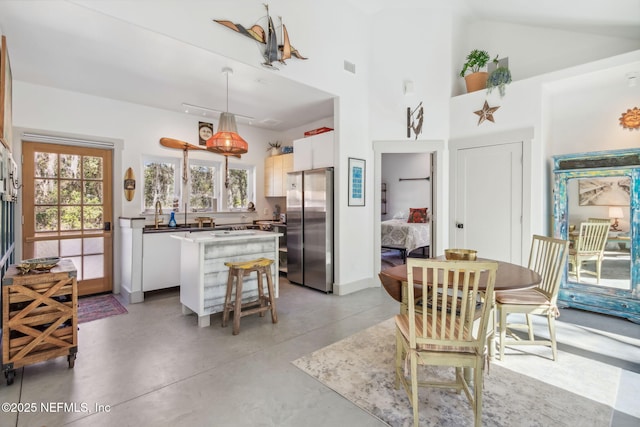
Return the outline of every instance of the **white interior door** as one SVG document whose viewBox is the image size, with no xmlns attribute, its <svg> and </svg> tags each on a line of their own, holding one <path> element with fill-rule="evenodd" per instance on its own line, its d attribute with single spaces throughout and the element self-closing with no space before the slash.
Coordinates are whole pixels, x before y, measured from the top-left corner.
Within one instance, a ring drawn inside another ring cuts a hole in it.
<svg viewBox="0 0 640 427">
<path fill-rule="evenodd" d="M 455 170 L 452 186 L 453 212 L 452 241 L 455 247 L 473 249 L 477 250 L 479 257 L 516 263 L 521 263 L 522 251 L 523 170 L 522 163 L 522 142 L 460 149 L 455 157 L 458 161 L 451 165 Z"/>
</svg>

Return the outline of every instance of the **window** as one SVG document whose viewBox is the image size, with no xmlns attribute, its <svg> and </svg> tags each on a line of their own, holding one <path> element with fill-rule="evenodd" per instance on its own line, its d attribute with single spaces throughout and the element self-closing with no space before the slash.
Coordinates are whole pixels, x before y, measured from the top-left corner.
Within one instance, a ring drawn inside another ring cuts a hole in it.
<svg viewBox="0 0 640 427">
<path fill-rule="evenodd" d="M 189 167 L 191 191 L 189 193 L 189 207 L 192 212 L 211 212 L 217 210 L 216 187 L 217 180 L 216 174 L 218 169 L 215 165 L 194 161 L 189 163 Z"/>
<path fill-rule="evenodd" d="M 143 161 L 144 185 L 144 211 L 154 211 L 156 202 L 159 200 L 163 208 L 171 207 L 175 205 L 179 207 L 180 187 L 181 180 L 178 175 L 180 167 L 178 159 L 166 158 L 145 158 Z"/>
<path fill-rule="evenodd" d="M 154 212 L 157 200 L 161 203 L 163 209 L 172 209 L 181 210 L 186 202 L 188 211 L 193 212 L 207 212 L 241 210 L 245 209 L 249 202 L 254 202 L 255 174 L 255 167 L 251 165 L 229 165 L 229 187 L 227 192 L 224 186 L 224 165 L 219 162 L 210 162 L 195 159 L 188 162 L 189 179 L 188 184 L 183 186 L 181 160 L 172 158 L 147 157 L 143 159 L 144 177 L 144 203 L 143 210 L 147 212 Z M 188 198 L 181 195 L 188 194 Z M 226 197 L 218 197 L 226 194 Z"/>
<path fill-rule="evenodd" d="M 229 185 L 227 193 L 227 208 L 230 210 L 242 209 L 246 208 L 249 202 L 254 201 L 254 166 L 243 166 L 237 165 L 235 166 L 229 166 Z"/>
</svg>

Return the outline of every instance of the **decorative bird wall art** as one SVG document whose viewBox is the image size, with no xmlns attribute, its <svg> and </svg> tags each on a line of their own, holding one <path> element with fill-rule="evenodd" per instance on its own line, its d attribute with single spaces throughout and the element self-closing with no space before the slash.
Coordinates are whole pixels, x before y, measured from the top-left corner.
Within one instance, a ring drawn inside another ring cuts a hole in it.
<svg viewBox="0 0 640 427">
<path fill-rule="evenodd" d="M 269 14 L 269 8 L 268 4 L 264 4 L 267 12 L 267 32 L 261 25 L 255 24 L 248 28 L 236 23 L 226 20 L 214 20 L 214 21 L 243 35 L 265 46 L 264 47 L 263 55 L 264 61 L 262 65 L 270 68 L 277 69 L 273 64 L 276 62 L 286 65 L 286 60 L 293 57 L 304 60 L 308 59 L 300 54 L 298 50 L 291 46 L 286 26 L 282 22 L 282 17 L 279 17 L 281 30 L 280 43 L 278 41 L 277 33 L 271 17 Z"/>
<path fill-rule="evenodd" d="M 423 124 L 424 114 L 422 103 L 421 101 L 416 108 L 412 110 L 410 107 L 407 107 L 407 137 L 410 138 L 411 136 L 411 131 L 413 131 L 416 140 L 421 133 Z"/>
</svg>

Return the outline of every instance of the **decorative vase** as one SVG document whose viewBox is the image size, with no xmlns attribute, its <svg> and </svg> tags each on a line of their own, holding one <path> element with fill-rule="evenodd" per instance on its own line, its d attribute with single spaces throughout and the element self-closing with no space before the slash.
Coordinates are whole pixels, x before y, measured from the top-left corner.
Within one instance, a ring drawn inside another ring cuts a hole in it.
<svg viewBox="0 0 640 427">
<path fill-rule="evenodd" d="M 486 84 L 488 77 L 488 72 L 476 72 L 465 76 L 466 87 L 467 89 L 467 94 L 475 91 L 482 90 L 486 88 Z"/>
<path fill-rule="evenodd" d="M 279 149 L 275 147 L 272 147 L 270 152 L 271 154 L 271 156 L 277 156 L 279 152 Z"/>
</svg>

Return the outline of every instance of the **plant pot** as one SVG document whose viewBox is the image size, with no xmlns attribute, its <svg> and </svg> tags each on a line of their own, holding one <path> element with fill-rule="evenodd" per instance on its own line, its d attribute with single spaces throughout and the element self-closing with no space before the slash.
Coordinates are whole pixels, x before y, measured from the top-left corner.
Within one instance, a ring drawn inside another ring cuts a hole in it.
<svg viewBox="0 0 640 427">
<path fill-rule="evenodd" d="M 270 150 L 270 155 L 273 156 L 277 156 L 279 153 L 279 148 L 273 147 Z"/>
<path fill-rule="evenodd" d="M 467 89 L 467 94 L 475 91 L 482 90 L 486 88 L 486 84 L 488 77 L 488 72 L 477 72 L 465 76 L 466 87 Z"/>
</svg>

